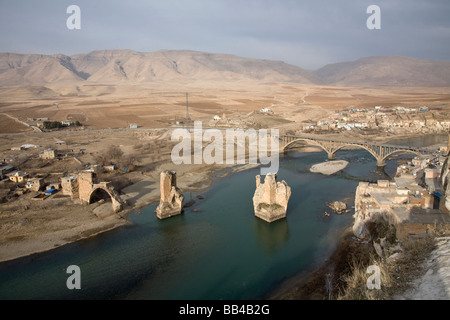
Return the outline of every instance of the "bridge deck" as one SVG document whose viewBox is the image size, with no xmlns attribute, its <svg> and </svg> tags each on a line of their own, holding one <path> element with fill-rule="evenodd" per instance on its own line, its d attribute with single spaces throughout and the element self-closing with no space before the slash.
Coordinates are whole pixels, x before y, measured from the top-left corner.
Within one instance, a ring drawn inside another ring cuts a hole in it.
<svg viewBox="0 0 450 320">
<path fill-rule="evenodd" d="M 322 141 L 331 142 L 343 144 L 348 145 L 355 145 L 375 147 L 390 148 L 398 150 L 413 151 L 423 154 L 424 153 L 428 153 L 427 151 L 416 148 L 409 146 L 405 146 L 386 144 L 380 144 L 368 142 L 356 141 L 341 140 L 328 138 L 315 137 L 307 136 L 285 135 L 280 135 L 280 139 L 287 138 L 292 142 L 296 140 L 301 140 Z"/>
</svg>

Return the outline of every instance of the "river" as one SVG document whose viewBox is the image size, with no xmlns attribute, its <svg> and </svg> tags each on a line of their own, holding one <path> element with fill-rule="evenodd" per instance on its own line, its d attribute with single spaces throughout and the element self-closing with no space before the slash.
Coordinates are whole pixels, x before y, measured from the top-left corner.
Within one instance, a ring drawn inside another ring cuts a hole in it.
<svg viewBox="0 0 450 320">
<path fill-rule="evenodd" d="M 255 217 L 252 202 L 258 168 L 248 170 L 221 178 L 216 178 L 211 188 L 202 193 L 185 194 L 186 201 L 193 199 L 197 201 L 182 214 L 162 221 L 157 219 L 154 213 L 155 204 L 127 216 L 131 224 L 102 234 L 93 238 L 80 241 L 46 252 L 0 264 L 0 299 L 184 299 L 188 300 L 227 299 L 261 299 L 282 282 L 324 260 L 334 251 L 339 233 L 352 223 L 352 212 L 340 216 L 333 214 L 325 217 L 324 212 L 329 210 L 325 203 L 346 198 L 352 198 L 359 180 L 375 180 L 387 175 L 376 171 L 376 160 L 365 150 L 342 150 L 337 153 L 337 158 L 351 162 L 342 172 L 332 176 L 309 173 L 310 166 L 326 160 L 326 153 L 308 153 L 290 152 L 281 158 L 278 180 L 284 179 L 292 189 L 286 219 L 269 224 Z M 69 265 L 78 265 L 81 271 L 81 290 L 68 290 L 66 280 L 71 275 L 65 272 Z M 387 161 L 386 173 L 391 176 L 396 170 L 396 160 Z M 428 144 L 439 143 L 434 140 Z"/>
</svg>

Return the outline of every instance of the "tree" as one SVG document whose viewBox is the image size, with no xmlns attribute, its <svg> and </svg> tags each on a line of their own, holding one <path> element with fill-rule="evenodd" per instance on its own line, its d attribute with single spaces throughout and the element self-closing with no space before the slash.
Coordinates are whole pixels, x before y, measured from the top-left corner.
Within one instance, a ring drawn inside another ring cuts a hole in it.
<svg viewBox="0 0 450 320">
<path fill-rule="evenodd" d="M 130 154 L 132 155 L 123 156 L 120 162 L 120 165 L 125 168 L 126 167 L 127 167 L 131 170 L 135 170 L 136 166 L 138 166 L 140 163 L 142 159 L 143 158 L 139 155 L 135 154 Z"/>
<path fill-rule="evenodd" d="M 44 120 L 43 125 L 45 129 L 49 129 L 62 128 L 63 126 L 61 122 L 57 121 L 45 121 Z"/>
<path fill-rule="evenodd" d="M 120 147 L 113 145 L 111 145 L 108 150 L 107 149 L 106 155 L 108 159 L 113 160 L 120 161 L 123 155 L 123 151 L 120 148 Z"/>
<path fill-rule="evenodd" d="M 103 166 L 108 164 L 108 159 L 104 153 L 100 153 L 102 154 L 98 154 L 94 159 L 95 163 L 98 164 L 103 165 Z"/>
</svg>

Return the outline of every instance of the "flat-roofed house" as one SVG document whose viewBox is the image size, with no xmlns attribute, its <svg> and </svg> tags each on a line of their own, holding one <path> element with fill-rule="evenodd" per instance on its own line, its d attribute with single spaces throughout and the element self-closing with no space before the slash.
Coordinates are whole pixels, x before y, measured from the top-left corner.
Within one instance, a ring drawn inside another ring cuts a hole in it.
<svg viewBox="0 0 450 320">
<path fill-rule="evenodd" d="M 55 157 L 55 150 L 50 148 L 51 149 L 47 149 L 40 153 L 39 156 L 42 159 L 54 159 Z"/>
<path fill-rule="evenodd" d="M 25 173 L 20 172 L 22 171 L 16 171 L 16 172 L 9 175 L 10 182 L 11 181 L 17 183 L 22 183 L 28 175 Z"/>
</svg>

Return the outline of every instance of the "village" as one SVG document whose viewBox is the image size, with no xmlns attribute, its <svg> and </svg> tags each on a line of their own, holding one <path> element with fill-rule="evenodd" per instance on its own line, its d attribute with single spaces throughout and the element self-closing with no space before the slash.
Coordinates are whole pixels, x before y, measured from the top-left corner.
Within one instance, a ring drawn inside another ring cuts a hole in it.
<svg viewBox="0 0 450 320">
<path fill-rule="evenodd" d="M 437 152 L 431 155 L 417 157 L 398 167 L 396 174 L 392 181 L 386 180 L 378 180 L 377 183 L 360 182 L 355 194 L 355 210 L 353 230 L 354 234 L 363 239 L 368 237 L 370 233 L 370 223 L 384 219 L 387 224 L 395 227 L 397 239 L 405 239 L 411 236 L 422 236 L 442 232 L 450 229 L 449 203 L 446 199 L 447 175 L 448 169 L 444 170 L 448 166 L 447 153 Z"/>
<path fill-rule="evenodd" d="M 377 132 L 402 133 L 400 134 L 415 133 L 430 133 L 447 133 L 450 127 L 450 118 L 447 113 L 438 111 L 440 109 L 434 106 L 433 110 L 426 106 L 415 107 L 417 108 L 398 106 L 373 106 L 375 107 L 356 108 L 352 107 L 345 110 L 336 111 L 330 115 L 323 119 L 316 121 L 310 119 L 301 123 L 303 132 L 324 133 L 335 133 L 356 130 L 370 134 Z"/>
<path fill-rule="evenodd" d="M 84 204 L 113 202 L 112 210 L 104 210 L 104 213 L 112 214 L 122 209 L 123 205 L 116 191 L 130 184 L 132 179 L 125 176 L 136 168 L 137 160 L 129 156 L 132 151 L 128 151 L 126 156 L 120 146 L 112 145 L 99 152 L 93 152 L 85 142 L 76 143 L 57 139 L 58 131 L 54 131 L 55 138 L 43 140 L 46 145 L 24 144 L 11 147 L 8 153 L 4 152 L 0 164 L 0 204 L 13 203 L 17 200 L 25 199 L 28 207 L 29 199 L 34 207 L 39 208 L 38 202 L 45 202 L 57 200 L 66 202 L 70 201 L 76 204 Z M 53 133 L 41 133 L 42 137 Z"/>
<path fill-rule="evenodd" d="M 112 210 L 105 211 L 109 214 L 122 210 L 122 202 L 116 191 L 110 182 L 97 182 L 95 178 L 99 170 L 112 173 L 117 169 L 117 165 L 112 164 L 103 166 L 99 165 L 91 166 L 86 166 L 82 169 L 76 170 L 71 174 L 67 171 L 59 172 L 55 172 L 51 170 L 41 170 L 42 168 L 35 168 L 25 172 L 14 166 L 6 165 L 0 168 L 0 176 L 1 180 L 0 184 L 1 198 L 2 203 L 9 202 L 25 197 L 33 202 L 37 201 L 68 200 L 78 203 L 90 204 L 96 202 L 103 203 L 106 201 L 112 202 Z M 62 150 L 47 149 L 39 153 L 39 160 L 43 167 L 47 166 L 51 167 L 50 161 L 55 161 L 72 162 L 77 165 L 78 169 L 82 167 L 81 161 L 74 155 L 72 150 L 68 153 Z M 38 159 L 34 159 L 35 164 Z"/>
</svg>

